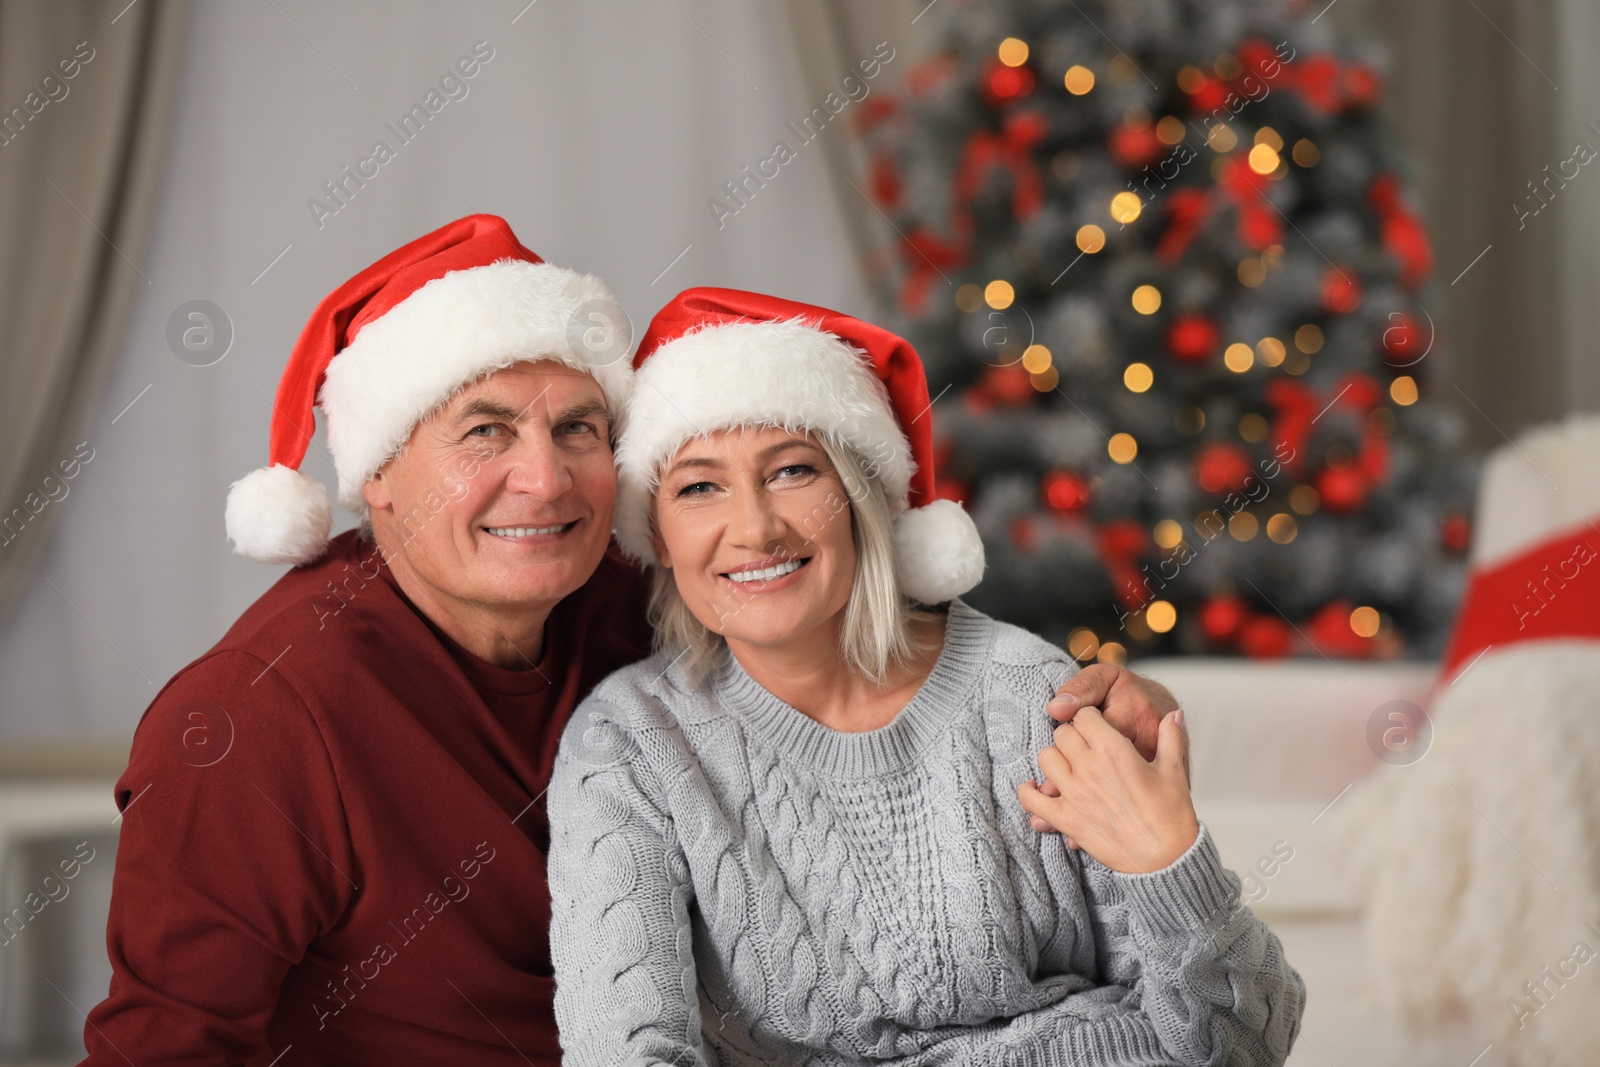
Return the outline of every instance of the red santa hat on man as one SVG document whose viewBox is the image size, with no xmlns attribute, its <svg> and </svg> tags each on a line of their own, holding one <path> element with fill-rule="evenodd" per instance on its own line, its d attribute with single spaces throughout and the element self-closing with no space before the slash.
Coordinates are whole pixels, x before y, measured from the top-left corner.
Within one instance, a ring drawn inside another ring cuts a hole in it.
<svg viewBox="0 0 1600 1067">
<path fill-rule="evenodd" d="M 313 405 L 322 407 L 343 506 L 360 510 L 363 484 L 399 450 L 416 426 L 465 386 L 500 369 L 527 360 L 551 359 L 593 375 L 614 412 L 622 409 L 631 379 L 625 321 L 606 287 L 598 279 L 548 264 L 519 243 L 503 218 L 480 214 L 459 219 L 394 251 L 346 282 L 322 301 L 301 334 L 281 378 L 272 413 L 268 464 L 232 485 L 226 507 L 226 530 L 238 553 L 264 562 L 298 564 L 317 559 L 326 550 L 332 514 L 325 487 L 299 472 L 314 431 Z"/>
<path fill-rule="evenodd" d="M 895 574 L 904 595 L 926 604 L 942 603 L 972 589 L 982 577 L 985 553 L 973 522 L 957 502 L 935 498 L 930 402 L 922 363 L 910 343 L 884 329 L 825 308 L 732 289 L 694 288 L 679 294 L 653 318 L 634 360 L 635 386 L 624 417 L 617 457 L 619 478 L 615 535 L 624 550 L 639 560 L 653 561 L 649 509 L 661 467 L 686 440 L 724 428 L 770 425 L 828 433 L 855 451 L 879 478 L 894 512 Z"/>
</svg>

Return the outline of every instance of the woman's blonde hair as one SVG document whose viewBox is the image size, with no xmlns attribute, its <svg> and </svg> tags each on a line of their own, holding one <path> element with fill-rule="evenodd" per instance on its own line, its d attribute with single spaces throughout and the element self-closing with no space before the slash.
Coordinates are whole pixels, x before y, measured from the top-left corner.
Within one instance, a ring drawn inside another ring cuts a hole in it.
<svg viewBox="0 0 1600 1067">
<path fill-rule="evenodd" d="M 911 661 L 920 649 L 910 625 L 918 613 L 900 590 L 895 573 L 893 519 L 885 492 L 875 469 L 852 448 L 825 432 L 812 434 L 841 478 L 849 504 L 824 515 L 821 508 L 814 510 L 811 517 L 831 522 L 847 512 L 851 520 L 856 563 L 841 636 L 841 650 L 850 669 L 881 685 L 893 670 Z M 726 640 L 699 620 L 683 600 L 671 570 L 656 563 L 648 615 L 655 631 L 656 651 L 688 659 L 684 667 L 692 679 L 702 679 L 726 649 Z M 651 522 L 655 526 L 655 505 L 652 497 Z M 817 530 L 806 529 L 808 537 Z"/>
</svg>

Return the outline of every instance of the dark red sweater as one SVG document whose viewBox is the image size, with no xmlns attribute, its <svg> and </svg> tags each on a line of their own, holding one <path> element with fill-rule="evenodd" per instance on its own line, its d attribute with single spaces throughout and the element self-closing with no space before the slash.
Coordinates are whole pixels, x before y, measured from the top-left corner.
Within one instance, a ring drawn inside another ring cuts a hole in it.
<svg viewBox="0 0 1600 1067">
<path fill-rule="evenodd" d="M 577 703 L 599 679 L 648 650 L 642 575 L 612 551 L 589 582 L 552 612 L 539 667 L 520 671 L 495 667 L 456 646 L 407 602 L 375 551 L 350 532 L 335 538 L 326 559 L 288 573 L 248 609 L 216 646 L 173 678 L 144 713 L 116 797 L 123 814 L 108 932 L 113 975 L 108 998 L 90 1013 L 85 1035 L 91 1066 L 277 1064 L 559 1064 L 548 947 L 547 824 L 542 801 L 563 727 Z"/>
</svg>

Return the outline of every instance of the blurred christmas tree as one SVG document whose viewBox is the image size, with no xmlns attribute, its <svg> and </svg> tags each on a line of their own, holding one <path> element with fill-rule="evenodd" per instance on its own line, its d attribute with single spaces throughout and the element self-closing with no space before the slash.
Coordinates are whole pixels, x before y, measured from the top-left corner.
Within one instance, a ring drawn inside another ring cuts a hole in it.
<svg viewBox="0 0 1600 1067">
<path fill-rule="evenodd" d="M 1435 328 L 1421 296 L 1433 268 L 1429 239 L 1402 191 L 1400 151 L 1377 118 L 1381 87 L 1374 55 L 1339 50 L 1301 5 L 1277 0 L 948 0 L 927 17 L 941 19 L 938 56 L 911 72 L 902 99 L 877 102 L 865 115 L 873 155 L 872 194 L 903 238 L 887 264 L 905 331 L 929 365 L 945 491 L 971 508 L 989 549 L 989 573 L 970 599 L 979 607 L 1050 636 L 1084 660 L 1157 652 L 1349 656 L 1439 655 L 1461 586 L 1475 465 L 1462 457 L 1457 413 L 1429 398 Z"/>
</svg>

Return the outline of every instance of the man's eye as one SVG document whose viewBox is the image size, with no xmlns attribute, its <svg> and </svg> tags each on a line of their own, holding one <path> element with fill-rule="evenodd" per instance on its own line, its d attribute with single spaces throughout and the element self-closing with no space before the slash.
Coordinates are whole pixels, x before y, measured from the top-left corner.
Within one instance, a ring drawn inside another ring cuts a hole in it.
<svg viewBox="0 0 1600 1067">
<path fill-rule="evenodd" d="M 591 423 L 580 420 L 576 420 L 562 424 L 560 431 L 567 434 L 582 434 L 586 433 L 593 434 L 598 432 L 595 426 Z"/>
<path fill-rule="evenodd" d="M 503 431 L 503 427 L 498 424 L 482 424 L 472 428 L 467 435 L 472 436 L 487 437 L 500 435 Z"/>
</svg>

